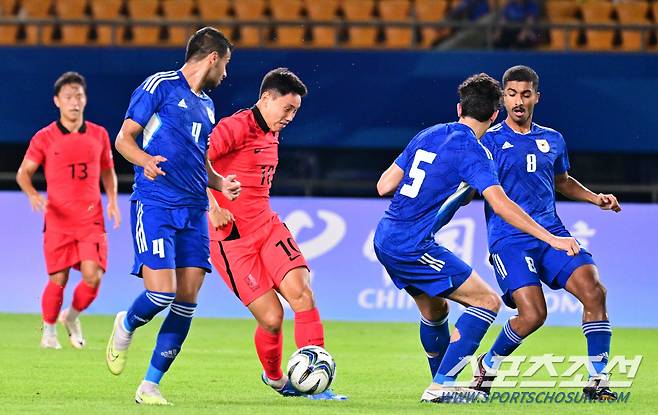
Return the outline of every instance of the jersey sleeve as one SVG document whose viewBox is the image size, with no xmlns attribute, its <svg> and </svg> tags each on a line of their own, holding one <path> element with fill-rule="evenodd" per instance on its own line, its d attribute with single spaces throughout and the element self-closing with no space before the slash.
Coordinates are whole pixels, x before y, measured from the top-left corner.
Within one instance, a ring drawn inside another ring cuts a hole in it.
<svg viewBox="0 0 658 415">
<path fill-rule="evenodd" d="M 159 88 L 147 88 L 149 78 L 134 91 L 131 96 L 130 103 L 126 113 L 124 119 L 131 119 L 143 127 L 146 126 L 153 114 L 157 113 L 164 100 L 166 92 L 164 86 L 160 86 Z"/>
<path fill-rule="evenodd" d="M 109 134 L 105 128 L 101 128 L 102 142 L 103 148 L 102 146 L 101 162 L 100 160 L 101 166 L 101 170 L 110 169 L 114 167 L 112 149 L 109 138 Z"/>
<path fill-rule="evenodd" d="M 245 127 L 237 120 L 228 117 L 221 120 L 212 130 L 209 137 L 209 143 L 208 156 L 211 162 L 212 162 L 238 148 L 244 140 L 245 132 Z"/>
<path fill-rule="evenodd" d="M 561 151 L 558 155 L 554 163 L 554 175 L 558 175 L 562 174 L 566 172 L 570 169 L 570 166 L 566 144 L 562 136 L 560 136 Z"/>
<path fill-rule="evenodd" d="M 394 161 L 396 165 L 397 165 L 403 170 L 405 170 L 409 162 L 410 154 L 411 153 L 410 146 L 407 146 Z"/>
<path fill-rule="evenodd" d="M 38 164 L 42 164 L 45 158 L 46 149 L 45 144 L 42 133 L 38 131 L 38 133 L 34 135 L 30 141 L 29 146 L 24 158 L 30 160 Z"/>
<path fill-rule="evenodd" d="M 491 186 L 500 184 L 498 178 L 496 168 L 490 151 L 479 143 L 473 143 L 466 146 L 456 154 L 461 155 L 454 160 L 457 164 L 456 168 L 461 179 L 475 189 L 480 193 Z"/>
</svg>

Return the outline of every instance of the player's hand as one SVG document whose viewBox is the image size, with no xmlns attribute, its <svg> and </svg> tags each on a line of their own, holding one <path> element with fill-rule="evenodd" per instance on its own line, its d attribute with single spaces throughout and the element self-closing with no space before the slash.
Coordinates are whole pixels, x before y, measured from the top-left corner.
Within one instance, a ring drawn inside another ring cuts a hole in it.
<svg viewBox="0 0 658 415">
<path fill-rule="evenodd" d="M 564 237 L 554 236 L 550 244 L 553 248 L 558 250 L 565 251 L 567 255 L 572 256 L 577 255 L 580 251 L 580 247 L 578 243 L 575 238 L 571 237 Z"/>
<path fill-rule="evenodd" d="M 236 180 L 236 175 L 227 175 L 222 182 L 222 193 L 227 199 L 232 200 L 236 199 L 239 195 L 241 190 L 241 186 L 240 182 Z"/>
<path fill-rule="evenodd" d="M 234 217 L 230 211 L 221 207 L 217 206 L 218 207 L 211 207 L 209 210 L 209 219 L 213 227 L 217 228 L 221 228 L 234 221 Z"/>
<path fill-rule="evenodd" d="M 108 216 L 113 222 L 113 229 L 117 229 L 120 226 L 121 222 L 121 215 L 118 206 L 116 202 L 108 202 L 107 207 L 107 212 Z"/>
<path fill-rule="evenodd" d="M 145 177 L 150 180 L 156 180 L 157 176 L 166 174 L 158 165 L 159 163 L 168 161 L 165 157 L 158 155 L 154 156 L 150 156 L 143 165 Z"/>
<path fill-rule="evenodd" d="M 599 193 L 597 196 L 597 200 L 595 204 L 603 210 L 611 210 L 617 213 L 622 210 L 618 201 L 616 197 L 612 194 L 605 194 Z"/>
<path fill-rule="evenodd" d="M 36 193 L 36 194 L 28 196 L 29 197 L 29 201 L 31 205 L 32 211 L 37 212 L 43 212 L 45 209 L 47 205 L 47 200 L 42 197 L 39 193 Z"/>
</svg>

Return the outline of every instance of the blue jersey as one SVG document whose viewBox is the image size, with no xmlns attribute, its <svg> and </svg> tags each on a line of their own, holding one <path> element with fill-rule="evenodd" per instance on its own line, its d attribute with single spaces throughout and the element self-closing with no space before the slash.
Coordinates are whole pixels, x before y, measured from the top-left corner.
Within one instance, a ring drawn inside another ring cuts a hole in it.
<svg viewBox="0 0 658 415">
<path fill-rule="evenodd" d="M 569 162 L 565 141 L 558 131 L 532 123 L 530 133 L 522 134 L 513 131 L 504 121 L 488 130 L 482 139 L 482 144 L 490 150 L 496 163 L 501 184 L 508 196 L 524 210 L 538 223 L 554 234 L 564 228 L 556 212 L 554 176 L 568 172 Z M 536 241 L 536 239 L 510 225 L 494 212 L 489 205 L 484 204 L 488 230 L 488 239 L 490 251 L 497 244 L 506 244 L 511 242 Z"/>
<path fill-rule="evenodd" d="M 208 179 L 205 164 L 208 137 L 215 122 L 213 101 L 204 93 L 195 94 L 180 71 L 159 72 L 146 79 L 133 93 L 125 118 L 129 118 L 144 127 L 140 148 L 151 155 L 161 155 L 168 160 L 158 165 L 167 174 L 152 181 L 146 178 L 142 167 L 135 166 L 135 182 L 131 200 L 138 200 L 144 205 L 160 206 L 165 208 L 188 207 L 206 208 L 208 204 L 206 190 Z"/>
<path fill-rule="evenodd" d="M 425 252 L 428 246 L 434 243 L 434 233 L 450 219 L 436 213 L 446 211 L 443 207 L 446 201 L 460 203 L 460 198 L 450 198 L 459 190 L 463 189 L 465 183 L 480 192 L 493 185 L 499 184 L 494 164 L 490 152 L 480 144 L 470 127 L 453 121 L 453 123 L 439 124 L 422 131 L 415 136 L 400 155 L 394 162 L 404 171 L 404 176 L 397 189 L 388 208 L 378 226 L 374 241 L 378 248 L 392 254 L 398 253 L 406 255 Z M 447 213 L 451 217 L 457 209 L 447 209 Z"/>
</svg>

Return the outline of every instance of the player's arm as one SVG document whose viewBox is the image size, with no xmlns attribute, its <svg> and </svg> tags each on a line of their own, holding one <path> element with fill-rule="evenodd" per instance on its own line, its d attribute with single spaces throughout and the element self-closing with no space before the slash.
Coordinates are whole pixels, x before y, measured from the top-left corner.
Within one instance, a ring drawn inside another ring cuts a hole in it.
<svg viewBox="0 0 658 415">
<path fill-rule="evenodd" d="M 108 216 L 113 222 L 113 228 L 115 229 L 119 227 L 121 222 L 121 215 L 119 210 L 117 201 L 118 187 L 117 185 L 118 181 L 114 168 L 109 168 L 101 170 L 101 180 L 108 200 L 107 207 L 107 212 Z"/>
<path fill-rule="evenodd" d="M 33 185 L 32 178 L 35 173 L 39 168 L 39 164 L 29 159 L 24 158 L 20 166 L 16 175 L 16 179 L 17 183 L 21 189 L 28 197 L 33 211 L 43 212 L 48 202 L 39 193 Z"/>
<path fill-rule="evenodd" d="M 395 192 L 398 187 L 404 176 L 404 171 L 395 162 L 385 171 L 384 171 L 377 183 L 377 191 L 380 196 L 385 196 Z"/>
<path fill-rule="evenodd" d="M 137 143 L 137 137 L 143 132 L 143 126 L 129 118 L 125 119 L 115 141 L 115 148 L 126 160 L 133 164 L 144 168 L 144 176 L 153 181 L 158 175 L 165 175 L 165 172 L 157 165 L 168 160 L 164 157 L 159 155 L 152 156 L 140 149 Z"/>
<path fill-rule="evenodd" d="M 574 238 L 568 237 L 560 237 L 553 235 L 535 221 L 513 201 L 506 195 L 503 189 L 500 185 L 493 185 L 486 188 L 482 193 L 483 196 L 497 215 L 501 217 L 507 222 L 518 229 L 535 237 L 547 243 L 556 249 L 564 251 L 571 256 L 575 255 L 580 251 L 580 247 Z"/>
<path fill-rule="evenodd" d="M 209 203 L 209 210 L 208 214 L 210 222 L 214 228 L 219 228 L 223 227 L 229 223 L 234 221 L 234 218 L 231 212 L 228 210 L 220 207 L 211 190 L 208 187 L 207 192 Z"/>
<path fill-rule="evenodd" d="M 602 210 L 611 210 L 615 212 L 620 212 L 621 210 L 620 204 L 615 196 L 611 194 L 596 194 L 583 185 L 577 180 L 568 174 L 568 171 L 555 176 L 555 185 L 556 189 L 559 193 L 572 200 L 588 202 L 600 207 Z"/>
<path fill-rule="evenodd" d="M 206 155 L 206 168 L 208 176 L 208 187 L 216 190 L 220 192 L 229 200 L 235 200 L 239 195 L 241 190 L 241 186 L 240 182 L 236 180 L 236 175 L 228 175 L 224 177 L 215 171 L 207 154 Z"/>
</svg>

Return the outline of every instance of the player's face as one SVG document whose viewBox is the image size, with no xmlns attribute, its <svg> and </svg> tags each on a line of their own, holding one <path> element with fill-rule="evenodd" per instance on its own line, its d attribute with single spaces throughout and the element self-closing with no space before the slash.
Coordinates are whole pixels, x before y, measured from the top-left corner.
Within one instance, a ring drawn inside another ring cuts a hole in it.
<svg viewBox="0 0 658 415">
<path fill-rule="evenodd" d="M 517 81 L 509 81 L 505 84 L 504 95 L 504 105 L 507 112 L 508 116 L 515 124 L 524 126 L 531 123 L 534 106 L 538 103 L 539 97 L 539 92 L 535 91 L 531 82 Z"/>
<path fill-rule="evenodd" d="M 61 117 L 72 122 L 80 120 L 83 116 L 84 110 L 87 100 L 83 85 L 72 83 L 63 85 L 58 93 L 54 98 L 55 105 L 59 108 Z"/>
<path fill-rule="evenodd" d="M 263 95 L 263 115 L 271 131 L 276 132 L 280 131 L 288 125 L 294 118 L 301 105 L 301 96 L 292 92 L 283 96 L 276 92 L 266 91 Z"/>
<path fill-rule="evenodd" d="M 213 89 L 219 86 L 219 85 L 227 76 L 227 66 L 230 61 L 231 57 L 231 52 L 229 49 L 224 57 L 219 57 L 218 52 L 214 52 L 209 55 L 210 65 L 210 69 L 206 78 L 206 85 L 204 89 Z"/>
</svg>

